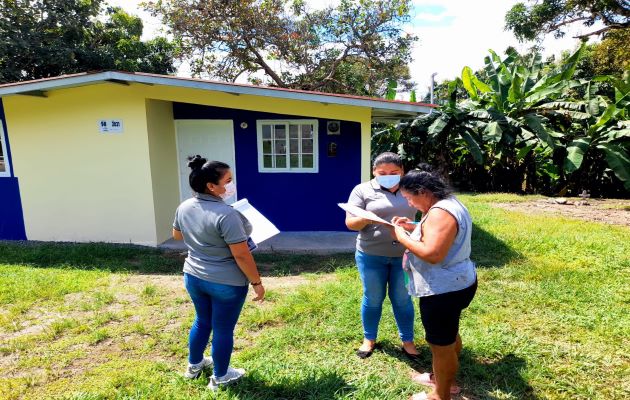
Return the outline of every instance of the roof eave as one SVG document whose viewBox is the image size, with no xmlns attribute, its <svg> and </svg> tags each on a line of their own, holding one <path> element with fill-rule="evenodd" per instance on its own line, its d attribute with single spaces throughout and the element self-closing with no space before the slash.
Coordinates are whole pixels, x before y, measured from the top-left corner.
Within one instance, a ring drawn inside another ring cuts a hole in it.
<svg viewBox="0 0 630 400">
<path fill-rule="evenodd" d="M 303 101 L 318 102 L 324 104 L 344 105 L 371 108 L 375 114 L 386 112 L 388 119 L 390 114 L 414 117 L 420 114 L 429 112 L 431 107 L 424 105 L 419 105 L 408 103 L 392 103 L 368 99 L 340 97 L 323 94 L 311 93 L 306 93 L 298 91 L 284 91 L 262 87 L 235 85 L 188 79 L 180 79 L 167 76 L 161 76 L 125 73 L 113 71 L 101 72 L 62 77 L 58 79 L 54 79 L 16 84 L 0 88 L 0 97 L 23 94 L 36 93 L 45 93 L 45 91 L 71 88 L 104 82 L 113 82 L 117 83 L 128 82 L 153 85 L 163 85 L 222 92 L 238 95 L 250 95 Z"/>
</svg>

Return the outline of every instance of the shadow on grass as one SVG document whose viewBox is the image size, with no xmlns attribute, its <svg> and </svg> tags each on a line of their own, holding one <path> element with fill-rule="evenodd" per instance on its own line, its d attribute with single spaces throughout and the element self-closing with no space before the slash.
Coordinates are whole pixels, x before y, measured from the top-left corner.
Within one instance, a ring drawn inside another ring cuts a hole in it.
<svg viewBox="0 0 630 400">
<path fill-rule="evenodd" d="M 101 243 L 71 243 L 0 241 L 0 264 L 23 265 L 38 268 L 68 268 L 86 270 L 101 270 L 113 272 L 132 272 L 146 274 L 181 274 L 186 253 L 170 252 L 143 246 Z M 354 264 L 354 256 L 350 254 L 328 255 L 330 256 L 314 255 L 260 254 L 254 254 L 262 276 L 284 276 L 305 273 L 328 273 Z"/>
<path fill-rule="evenodd" d="M 232 393 L 238 395 L 239 399 L 263 400 L 300 399 L 304 400 L 309 399 L 331 399 L 343 397 L 354 390 L 341 376 L 335 373 L 326 373 L 319 376 L 307 377 L 300 380 L 292 379 L 285 382 L 271 384 L 254 374 L 245 376 L 238 384 L 225 388 Z"/>
<path fill-rule="evenodd" d="M 39 268 L 70 268 L 88 270 L 103 270 L 113 272 L 132 272 L 148 274 L 181 274 L 185 253 L 168 251 L 143 246 L 101 243 L 22 242 L 14 241 L 0 241 L 0 264 L 24 265 Z M 331 255 L 297 254 L 253 253 L 262 276 L 281 276 L 298 275 L 304 273 L 329 273 L 341 268 L 354 267 L 354 254 L 335 254 Z M 474 225 L 472 236 L 472 259 L 481 267 L 500 267 L 522 256 L 503 242 L 477 225 Z"/>
<path fill-rule="evenodd" d="M 499 393 L 508 393 L 516 398 L 526 400 L 533 400 L 537 399 L 531 386 L 527 383 L 522 374 L 526 366 L 525 360 L 512 354 L 508 354 L 496 361 L 478 361 L 482 357 L 477 357 L 464 347 L 460 359 L 460 368 L 458 374 L 458 383 L 462 388 L 462 394 L 468 398 L 481 399 L 498 399 Z M 403 354 L 399 348 L 385 342 L 382 346 L 382 351 L 390 356 L 407 363 L 410 368 L 420 373 L 432 371 L 432 357 L 428 345 L 418 346 L 419 356 L 417 361 L 413 361 Z"/>
<path fill-rule="evenodd" d="M 354 254 L 339 254 L 325 255 L 303 254 L 280 254 L 262 253 L 258 254 L 254 253 L 254 255 L 259 271 L 262 276 L 281 276 L 298 275 L 304 273 L 330 273 L 342 268 L 354 267 L 355 263 Z"/>
<path fill-rule="evenodd" d="M 464 393 L 469 393 L 480 399 L 495 399 L 502 398 L 497 391 L 507 394 L 509 393 L 512 397 L 525 400 L 534 400 L 538 399 L 533 389 L 523 377 L 522 375 L 526 367 L 526 363 L 524 359 L 512 354 L 505 355 L 500 360 L 479 362 L 480 357 L 476 356 L 465 348 L 463 348 L 460 360 L 460 373 L 462 389 Z"/>
<path fill-rule="evenodd" d="M 476 263 L 478 267 L 484 267 L 499 268 L 504 266 L 513 260 L 522 258 L 521 254 L 514 250 L 505 243 L 477 225 L 473 223 L 471 259 Z"/>
</svg>

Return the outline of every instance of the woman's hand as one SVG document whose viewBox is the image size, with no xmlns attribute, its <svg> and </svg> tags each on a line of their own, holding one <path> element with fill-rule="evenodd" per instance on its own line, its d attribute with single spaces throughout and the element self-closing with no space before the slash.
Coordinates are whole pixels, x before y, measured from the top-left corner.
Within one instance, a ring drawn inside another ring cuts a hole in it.
<svg viewBox="0 0 630 400">
<path fill-rule="evenodd" d="M 402 226 L 397 224 L 394 228 L 394 235 L 397 241 L 403 244 L 404 245 L 405 240 L 409 238 L 409 234 L 407 230 Z"/>
<path fill-rule="evenodd" d="M 265 294 L 265 289 L 262 283 L 257 285 L 253 286 L 253 289 L 256 296 L 251 300 L 253 301 L 257 301 L 261 302 L 264 300 Z"/>
<path fill-rule="evenodd" d="M 392 224 L 403 227 L 405 230 L 409 231 L 413 231 L 416 227 L 417 225 L 413 223 L 413 221 L 406 217 L 400 217 L 396 216 L 392 218 Z"/>
</svg>

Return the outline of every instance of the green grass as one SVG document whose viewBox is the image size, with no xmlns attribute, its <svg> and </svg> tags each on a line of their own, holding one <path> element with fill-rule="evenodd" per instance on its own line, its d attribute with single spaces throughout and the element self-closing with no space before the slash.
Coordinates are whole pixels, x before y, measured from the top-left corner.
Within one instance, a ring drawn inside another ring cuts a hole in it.
<svg viewBox="0 0 630 400">
<path fill-rule="evenodd" d="M 359 314 L 361 289 L 351 255 L 325 257 L 260 255 L 256 258 L 265 275 L 282 276 L 285 284 L 300 279 L 305 284 L 270 288 L 267 301 L 261 305 L 247 303 L 237 327 L 233 364 L 249 370 L 245 380 L 214 395 L 206 389 L 208 375 L 191 382 L 180 377 L 186 361 L 187 334 L 194 312 L 180 281 L 181 259 L 152 250 L 129 246 L 52 244 L 25 245 L 0 243 L 0 398 L 123 399 L 404 399 L 419 389 L 408 378 L 413 368 L 423 371 L 430 367 L 430 356 L 419 320 L 415 325 L 422 358 L 420 365 L 411 365 L 400 355 L 395 325 L 389 305 L 385 308 L 378 338 L 383 347 L 365 362 L 353 355 L 362 335 Z M 622 399 L 630 397 L 630 358 L 628 350 L 630 279 L 630 229 L 561 218 L 527 215 L 494 208 L 489 203 L 522 201 L 522 196 L 494 194 L 460 196 L 474 216 L 473 258 L 477 261 L 480 281 L 477 296 L 463 316 L 461 330 L 464 343 L 459 381 L 469 399 Z"/>
</svg>

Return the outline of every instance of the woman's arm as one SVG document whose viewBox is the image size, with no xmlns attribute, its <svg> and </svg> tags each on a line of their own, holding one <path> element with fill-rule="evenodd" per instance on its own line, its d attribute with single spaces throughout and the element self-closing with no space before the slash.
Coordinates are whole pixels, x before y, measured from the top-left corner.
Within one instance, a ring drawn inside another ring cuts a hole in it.
<svg viewBox="0 0 630 400">
<path fill-rule="evenodd" d="M 374 222 L 363 218 L 354 216 L 346 212 L 346 216 L 345 223 L 349 230 L 359 231 L 363 229 L 368 225 Z"/>
<path fill-rule="evenodd" d="M 422 226 L 422 240 L 417 241 L 410 238 L 404 228 L 396 225 L 395 232 L 397 240 L 418 257 L 429 263 L 434 264 L 441 262 L 445 259 L 456 237 L 458 228 L 456 219 L 448 212 L 439 208 L 435 208 L 430 211 Z"/>
<path fill-rule="evenodd" d="M 250 282 L 257 285 L 252 285 L 257 296 L 253 301 L 262 300 L 264 297 L 265 290 L 261 282 L 261 278 L 257 268 L 256 264 L 246 241 L 238 243 L 230 244 L 229 245 L 230 250 L 235 259 L 238 266 L 242 271 Z"/>
<path fill-rule="evenodd" d="M 174 228 L 172 230 L 172 235 L 174 239 L 180 241 L 184 239 L 183 236 L 182 232 Z"/>
</svg>

